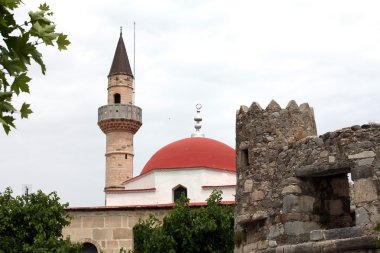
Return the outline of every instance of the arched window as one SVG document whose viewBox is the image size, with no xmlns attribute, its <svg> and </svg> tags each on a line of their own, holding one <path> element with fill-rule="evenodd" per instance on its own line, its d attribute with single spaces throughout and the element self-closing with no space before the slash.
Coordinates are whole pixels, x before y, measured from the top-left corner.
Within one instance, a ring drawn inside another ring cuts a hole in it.
<svg viewBox="0 0 380 253">
<path fill-rule="evenodd" d="M 119 93 L 115 93 L 114 96 L 114 103 L 116 104 L 120 104 L 121 100 L 121 95 Z"/>
<path fill-rule="evenodd" d="M 98 253 L 96 246 L 94 244 L 86 242 L 87 243 L 84 243 L 82 248 L 81 253 Z"/>
<path fill-rule="evenodd" d="M 187 190 L 184 186 L 180 185 L 179 185 L 174 188 L 173 189 L 173 199 L 175 203 L 179 198 L 180 198 L 183 193 L 186 198 L 187 196 Z"/>
</svg>

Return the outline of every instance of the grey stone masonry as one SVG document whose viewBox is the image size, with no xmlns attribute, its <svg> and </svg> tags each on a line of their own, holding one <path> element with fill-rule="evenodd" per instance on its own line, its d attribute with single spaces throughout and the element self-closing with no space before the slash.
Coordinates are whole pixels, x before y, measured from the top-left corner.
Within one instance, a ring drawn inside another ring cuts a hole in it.
<svg viewBox="0 0 380 253">
<path fill-rule="evenodd" d="M 349 127 L 317 136 L 313 109 L 306 103 L 299 106 L 294 101 L 290 101 L 286 108 L 282 109 L 274 100 L 264 110 L 256 101 L 249 107 L 241 106 L 236 115 L 237 184 L 235 218 L 235 232 L 244 235 L 242 243 L 236 246 L 235 252 L 369 252 L 375 252 L 377 234 L 373 229 L 376 222 L 380 222 L 380 125 L 376 124 Z"/>
</svg>

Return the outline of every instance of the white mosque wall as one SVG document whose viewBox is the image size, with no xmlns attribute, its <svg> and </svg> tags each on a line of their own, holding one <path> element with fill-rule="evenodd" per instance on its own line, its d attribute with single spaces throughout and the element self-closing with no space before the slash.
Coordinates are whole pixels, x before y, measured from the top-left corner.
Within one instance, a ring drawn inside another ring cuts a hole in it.
<svg viewBox="0 0 380 253">
<path fill-rule="evenodd" d="M 106 202 L 107 206 L 143 205 L 156 205 L 169 204 L 174 202 L 173 195 L 173 189 L 180 185 L 187 189 L 187 195 L 191 203 L 205 202 L 215 187 L 223 191 L 223 201 L 235 201 L 235 192 L 236 176 L 235 172 L 227 172 L 219 170 L 200 168 L 188 168 L 186 169 L 162 169 L 153 171 L 126 182 L 124 191 L 116 193 L 106 193 Z"/>
<path fill-rule="evenodd" d="M 154 173 L 147 173 L 147 174 L 140 176 L 135 177 L 128 181 L 124 182 L 125 190 L 127 190 L 144 189 L 155 188 L 155 177 Z"/>
</svg>

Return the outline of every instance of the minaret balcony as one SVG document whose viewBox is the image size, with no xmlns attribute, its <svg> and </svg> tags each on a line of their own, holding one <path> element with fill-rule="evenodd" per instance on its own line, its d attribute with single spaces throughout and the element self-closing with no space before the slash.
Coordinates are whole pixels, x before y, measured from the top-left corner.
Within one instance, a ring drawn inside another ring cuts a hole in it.
<svg viewBox="0 0 380 253">
<path fill-rule="evenodd" d="M 115 104 L 113 105 L 107 105 L 103 106 L 98 109 L 98 124 L 103 132 L 106 133 L 114 131 L 127 131 L 135 134 L 142 124 L 142 109 L 138 107 L 133 105 L 123 104 Z"/>
</svg>

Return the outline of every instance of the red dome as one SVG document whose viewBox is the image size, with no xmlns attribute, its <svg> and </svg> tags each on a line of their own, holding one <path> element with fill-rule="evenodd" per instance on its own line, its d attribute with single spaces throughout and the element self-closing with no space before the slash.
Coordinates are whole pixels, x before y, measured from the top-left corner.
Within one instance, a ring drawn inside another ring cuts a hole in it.
<svg viewBox="0 0 380 253">
<path fill-rule="evenodd" d="M 153 170 L 158 169 L 191 168 L 198 167 L 203 167 L 236 172 L 235 150 L 223 143 L 212 139 L 200 137 L 195 137 L 193 138 L 188 138 L 177 141 L 174 142 L 165 146 L 156 152 L 150 159 L 142 170 L 141 175 Z"/>
</svg>

